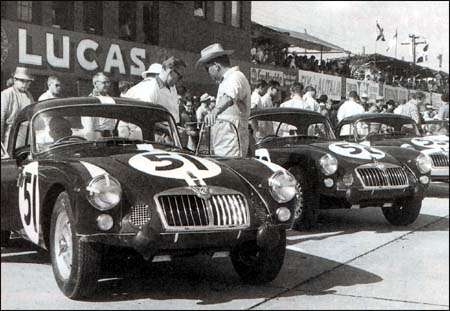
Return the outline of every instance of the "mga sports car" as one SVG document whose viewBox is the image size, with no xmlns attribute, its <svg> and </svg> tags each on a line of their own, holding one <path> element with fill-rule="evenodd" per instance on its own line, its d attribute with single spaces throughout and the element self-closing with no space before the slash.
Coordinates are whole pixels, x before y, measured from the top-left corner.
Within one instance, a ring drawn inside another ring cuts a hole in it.
<svg viewBox="0 0 450 311">
<path fill-rule="evenodd" d="M 194 255 L 201 252 L 216 256 L 229 255 L 236 271 L 244 281 L 251 283 L 269 282 L 276 277 L 284 261 L 286 229 L 291 228 L 297 204 L 296 180 L 290 173 L 280 167 L 263 163 L 254 159 L 230 158 L 209 158 L 197 156 L 181 147 L 177 128 L 169 112 L 161 106 L 122 98 L 89 97 L 47 100 L 25 108 L 19 114 L 11 129 L 6 151 L 2 145 L 1 179 L 1 217 L 2 243 L 8 240 L 10 232 L 14 231 L 34 243 L 49 250 L 55 278 L 59 287 L 65 295 L 73 299 L 88 297 L 95 291 L 101 258 L 107 245 L 122 246 L 134 249 L 148 260 L 159 261 L 169 260 L 175 256 Z"/>
<path fill-rule="evenodd" d="M 336 134 L 339 138 L 352 142 L 358 142 L 379 148 L 384 147 L 389 148 L 392 155 L 396 157 L 404 152 L 404 148 L 416 150 L 431 157 L 432 161 L 431 180 L 449 182 L 449 147 L 448 136 L 443 135 L 423 136 L 414 120 L 406 116 L 395 114 L 379 114 L 368 113 L 355 115 L 344 119 L 337 125 Z"/>
<path fill-rule="evenodd" d="M 387 150 L 369 147 L 359 144 L 336 140 L 328 119 L 319 113 L 293 108 L 272 108 L 252 111 L 250 121 L 256 137 L 262 137 L 254 146 L 255 156 L 262 160 L 275 163 L 289 170 L 298 179 L 301 195 L 302 213 L 295 225 L 306 229 L 312 227 L 316 221 L 318 209 L 381 207 L 385 217 L 392 225 L 408 225 L 415 221 L 419 214 L 425 190 L 428 186 L 431 161 L 429 157 L 415 150 L 405 149 L 400 157 L 392 157 Z M 269 122 L 269 132 L 261 133 L 261 128 L 265 130 Z"/>
</svg>

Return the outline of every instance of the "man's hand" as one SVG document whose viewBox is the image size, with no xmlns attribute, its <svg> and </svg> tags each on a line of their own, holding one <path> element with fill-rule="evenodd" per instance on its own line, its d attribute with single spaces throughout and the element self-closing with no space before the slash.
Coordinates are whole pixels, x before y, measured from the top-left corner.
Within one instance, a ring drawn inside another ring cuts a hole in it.
<svg viewBox="0 0 450 311">
<path fill-rule="evenodd" d="M 205 124 L 205 126 L 211 126 L 215 124 L 217 117 L 217 111 L 218 110 L 214 109 L 206 115 L 204 120 Z"/>
</svg>

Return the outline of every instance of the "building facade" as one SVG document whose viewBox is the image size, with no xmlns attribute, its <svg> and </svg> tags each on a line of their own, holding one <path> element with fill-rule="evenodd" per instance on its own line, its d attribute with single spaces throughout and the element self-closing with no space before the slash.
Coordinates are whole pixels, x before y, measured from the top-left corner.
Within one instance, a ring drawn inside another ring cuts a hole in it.
<svg viewBox="0 0 450 311">
<path fill-rule="evenodd" d="M 8 79 L 18 65 L 31 68 L 36 77 L 31 89 L 35 99 L 46 90 L 47 76 L 56 75 L 63 81 L 64 96 L 81 96 L 89 94 L 92 87 L 91 78 L 97 71 L 104 71 L 111 76 L 117 94 L 117 83 L 122 80 L 137 82 L 141 79 L 140 75 L 152 62 L 160 62 L 172 55 L 185 59 L 188 67 L 182 84 L 196 94 L 206 91 L 213 94 L 217 91 L 217 86 L 210 80 L 203 68 L 195 68 L 195 62 L 199 58 L 200 50 L 211 43 L 220 42 L 227 49 L 233 49 L 232 63 L 239 65 L 246 75 L 250 76 L 251 20 L 251 1 L 246 1 L 94 1 L 1 1 L 1 32 L 2 36 L 1 85 L 3 90 Z"/>
</svg>

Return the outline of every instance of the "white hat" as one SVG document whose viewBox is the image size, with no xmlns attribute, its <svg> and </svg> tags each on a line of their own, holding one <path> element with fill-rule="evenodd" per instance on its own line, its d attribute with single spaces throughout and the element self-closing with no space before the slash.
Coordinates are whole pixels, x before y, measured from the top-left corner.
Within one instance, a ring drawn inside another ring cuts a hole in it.
<svg viewBox="0 0 450 311">
<path fill-rule="evenodd" d="M 158 63 L 153 63 L 149 66 L 148 70 L 144 71 L 141 75 L 144 80 L 148 74 L 158 74 L 160 73 L 162 69 L 162 65 Z"/>
<path fill-rule="evenodd" d="M 210 96 L 210 100 L 211 102 L 215 102 L 216 98 L 214 96 Z"/>
<path fill-rule="evenodd" d="M 29 68 L 23 67 L 16 67 L 15 73 L 14 74 L 14 78 L 31 81 L 35 80 L 34 79 L 31 73 Z"/>
<path fill-rule="evenodd" d="M 376 98 L 377 102 L 378 100 L 382 100 L 385 98 L 383 96 L 379 95 L 377 95 Z"/>
<path fill-rule="evenodd" d="M 211 98 L 208 93 L 203 93 L 205 94 L 201 95 L 200 99 L 200 103 L 203 102 L 210 100 Z"/>
<path fill-rule="evenodd" d="M 367 93 L 362 93 L 361 96 L 361 98 L 368 98 L 368 97 Z"/>
<path fill-rule="evenodd" d="M 224 50 L 221 44 L 219 43 L 214 43 L 201 50 L 201 56 L 199 60 L 197 61 L 196 66 L 197 66 L 202 63 L 206 63 L 212 59 L 225 55 L 229 55 L 233 53 L 235 51 L 233 50 Z"/>
</svg>

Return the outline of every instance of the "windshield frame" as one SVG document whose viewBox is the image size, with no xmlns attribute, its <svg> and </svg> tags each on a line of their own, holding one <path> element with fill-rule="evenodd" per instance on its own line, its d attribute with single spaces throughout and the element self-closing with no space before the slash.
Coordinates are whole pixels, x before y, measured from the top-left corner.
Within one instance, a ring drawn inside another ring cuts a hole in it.
<svg viewBox="0 0 450 311">
<path fill-rule="evenodd" d="M 38 156 L 49 152 L 64 146 L 68 146 L 70 144 L 66 144 L 56 145 L 52 146 L 46 150 L 38 151 L 36 144 L 36 133 L 34 129 L 35 121 L 36 117 L 46 112 L 51 111 L 76 107 L 100 107 L 111 106 L 112 108 L 119 107 L 134 108 L 136 107 L 145 109 L 156 110 L 160 111 L 167 114 L 169 123 L 170 131 L 172 133 L 174 140 L 174 145 L 169 147 L 183 149 L 179 135 L 178 129 L 173 116 L 169 112 L 164 109 L 157 107 L 153 107 L 141 105 L 138 106 L 134 105 L 120 104 L 122 103 L 110 104 L 96 103 L 94 104 L 90 103 L 88 104 L 79 104 L 67 106 L 59 106 L 42 109 L 38 111 L 33 114 L 30 120 L 29 128 L 30 132 L 30 152 L 32 156 Z M 85 144 L 100 143 L 103 141 L 101 140 L 95 141 L 80 141 L 71 143 L 70 145 L 78 144 L 83 143 Z M 142 140 L 142 143 L 145 143 L 145 140 Z"/>
<path fill-rule="evenodd" d="M 351 124 L 351 129 L 352 127 L 353 134 L 355 141 L 360 141 L 358 137 L 357 127 L 358 123 L 366 123 L 370 129 L 370 124 L 377 124 L 381 127 L 383 125 L 388 127 L 395 128 L 395 125 L 384 122 L 378 118 L 363 118 L 355 120 L 352 122 L 344 123 L 338 127 L 339 133 L 338 138 L 345 135 L 340 135 L 342 128 L 347 124 Z M 413 125 L 415 133 L 411 134 L 405 133 L 400 136 L 393 137 L 392 133 L 367 133 L 374 135 L 371 137 L 376 137 L 384 136 L 383 139 L 389 139 L 390 134 L 392 139 L 418 137 L 422 136 L 421 132 L 418 127 L 416 121 L 412 120 L 405 120 L 405 122 L 396 122 L 402 127 L 407 124 Z M 390 118 L 389 118 L 386 120 L 394 120 Z M 395 119 L 396 121 L 400 119 Z"/>
</svg>

